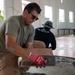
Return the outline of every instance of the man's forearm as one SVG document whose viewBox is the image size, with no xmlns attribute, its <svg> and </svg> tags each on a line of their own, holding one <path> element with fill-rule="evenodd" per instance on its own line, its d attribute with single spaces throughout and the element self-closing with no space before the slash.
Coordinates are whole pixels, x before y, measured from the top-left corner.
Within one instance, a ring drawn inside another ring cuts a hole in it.
<svg viewBox="0 0 75 75">
<path fill-rule="evenodd" d="M 28 49 L 26 47 L 25 49 L 18 45 L 19 44 L 14 43 L 12 46 L 7 47 L 7 51 L 8 50 L 13 54 L 24 58 L 28 59 L 28 57 L 30 53 Z"/>
</svg>

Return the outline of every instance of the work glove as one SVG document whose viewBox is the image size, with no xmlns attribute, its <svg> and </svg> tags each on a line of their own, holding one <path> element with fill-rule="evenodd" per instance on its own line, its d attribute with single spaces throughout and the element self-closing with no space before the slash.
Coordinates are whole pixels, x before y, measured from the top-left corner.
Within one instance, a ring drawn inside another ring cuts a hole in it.
<svg viewBox="0 0 75 75">
<path fill-rule="evenodd" d="M 29 59 L 37 66 L 43 66 L 47 63 L 46 62 L 42 56 L 37 54 L 30 53 L 29 55 Z"/>
</svg>

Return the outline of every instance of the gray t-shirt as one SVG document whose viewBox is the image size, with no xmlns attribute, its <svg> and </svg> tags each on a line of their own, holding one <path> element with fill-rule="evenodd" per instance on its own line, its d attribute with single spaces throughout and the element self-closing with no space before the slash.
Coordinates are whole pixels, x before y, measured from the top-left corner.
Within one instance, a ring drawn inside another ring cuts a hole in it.
<svg viewBox="0 0 75 75">
<path fill-rule="evenodd" d="M 25 44 L 28 42 L 32 42 L 33 41 L 34 33 L 34 27 L 31 25 L 28 26 L 23 23 L 22 20 L 21 16 L 13 16 L 9 18 L 3 23 L 3 24 L 0 28 L 0 51 L 4 51 L 5 49 L 5 35 L 8 34 L 14 35 L 17 39 L 16 41 L 18 45 L 19 44 L 21 47 L 24 43 Z"/>
</svg>

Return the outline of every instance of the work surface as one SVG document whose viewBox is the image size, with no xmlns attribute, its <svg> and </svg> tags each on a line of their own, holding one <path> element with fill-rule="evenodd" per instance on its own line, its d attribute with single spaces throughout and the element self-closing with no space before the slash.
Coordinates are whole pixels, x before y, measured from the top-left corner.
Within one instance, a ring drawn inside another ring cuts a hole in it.
<svg viewBox="0 0 75 75">
<path fill-rule="evenodd" d="M 46 66 L 45 68 L 41 68 L 31 67 L 29 70 L 29 72 L 34 73 L 32 72 L 41 73 L 45 73 L 47 75 L 75 75 L 75 66 L 72 64 L 65 63 L 62 63 L 58 64 L 54 66 Z M 57 42 L 57 48 L 54 52 L 53 50 L 54 55 L 63 56 L 71 57 L 75 58 L 75 37 L 72 35 L 68 36 L 65 36 L 56 38 Z"/>
<path fill-rule="evenodd" d="M 30 63 L 28 63 L 24 64 L 24 65 L 28 64 L 27 65 L 29 64 L 31 66 L 32 64 L 32 67 L 27 71 L 33 73 L 44 73 L 46 75 L 75 75 L 75 58 L 68 57 L 62 56 L 44 56 L 45 60 L 47 60 L 46 66 L 43 68 L 44 67 L 40 68 L 36 68 L 34 64 Z M 55 62 L 54 60 L 55 58 Z M 38 75 L 40 74 L 38 74 L 36 74 Z M 53 64 L 54 64 L 54 65 L 53 66 Z M 42 75 L 44 74 L 41 74 Z"/>
<path fill-rule="evenodd" d="M 47 75 L 75 75 L 75 67 L 73 65 L 69 64 L 65 64 L 60 63 L 60 64 L 55 65 L 57 66 L 51 66 L 43 68 L 41 68 L 31 67 L 28 72 L 35 73 L 45 73 Z"/>
</svg>

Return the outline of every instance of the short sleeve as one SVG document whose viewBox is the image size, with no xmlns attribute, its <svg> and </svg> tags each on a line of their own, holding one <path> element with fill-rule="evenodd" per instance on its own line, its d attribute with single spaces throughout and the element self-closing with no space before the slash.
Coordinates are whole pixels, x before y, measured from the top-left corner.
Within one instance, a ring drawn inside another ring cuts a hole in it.
<svg viewBox="0 0 75 75">
<path fill-rule="evenodd" d="M 13 35 L 17 37 L 18 33 L 18 31 L 19 27 L 18 27 L 17 23 L 13 22 L 7 22 L 6 25 L 5 30 L 5 34 L 9 34 Z"/>
</svg>

